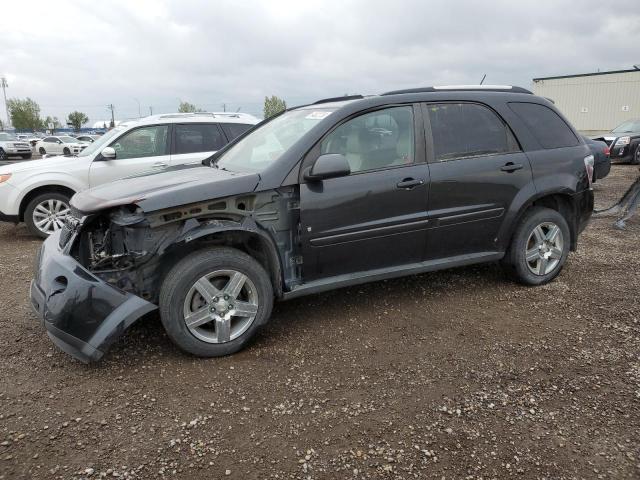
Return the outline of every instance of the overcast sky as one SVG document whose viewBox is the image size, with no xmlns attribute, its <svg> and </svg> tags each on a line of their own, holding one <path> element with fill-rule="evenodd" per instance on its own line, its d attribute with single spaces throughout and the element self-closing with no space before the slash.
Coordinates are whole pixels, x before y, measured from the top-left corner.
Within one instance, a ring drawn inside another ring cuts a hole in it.
<svg viewBox="0 0 640 480">
<path fill-rule="evenodd" d="M 40 104 L 42 116 L 55 115 L 61 119 L 75 109 L 86 112 L 92 121 L 108 118 L 107 104 L 114 103 L 117 118 L 138 117 L 138 101 L 143 116 L 152 105 L 155 113 L 176 111 L 180 98 L 212 112 L 226 108 L 261 115 L 264 95 L 279 95 L 291 105 L 346 93 L 379 93 L 391 89 L 439 84 L 478 83 L 486 72 L 486 83 L 530 86 L 534 77 L 631 68 L 640 62 L 640 0 L 505 1 L 404 1 L 400 0 L 276 1 L 101 0 L 91 1 L 56 0 L 43 2 L 4 0 L 0 17 L 0 71 L 8 79 L 7 97 L 31 97 Z"/>
</svg>

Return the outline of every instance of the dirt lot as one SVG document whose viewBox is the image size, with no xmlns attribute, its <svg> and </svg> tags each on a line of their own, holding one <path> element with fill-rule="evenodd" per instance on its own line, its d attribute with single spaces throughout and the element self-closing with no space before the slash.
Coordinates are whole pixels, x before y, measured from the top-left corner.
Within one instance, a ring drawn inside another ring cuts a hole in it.
<svg viewBox="0 0 640 480">
<path fill-rule="evenodd" d="M 272 321 L 249 349 L 228 358 L 201 360 L 182 354 L 169 342 L 156 317 L 140 322 L 114 348 L 101 364 L 86 366 L 57 351 L 42 330 L 27 301 L 32 259 L 40 242 L 28 236 L 26 228 L 0 225 L 0 479 L 113 478 L 249 479 L 286 478 L 640 478 L 640 218 L 636 217 L 624 232 L 612 229 L 612 218 L 592 221 L 559 279 L 543 288 L 525 288 L 507 281 L 495 265 L 466 268 L 350 288 L 276 305 Z M 596 186 L 597 204 L 603 207 L 619 197 L 637 174 L 637 167 L 615 166 L 610 177 Z"/>
</svg>

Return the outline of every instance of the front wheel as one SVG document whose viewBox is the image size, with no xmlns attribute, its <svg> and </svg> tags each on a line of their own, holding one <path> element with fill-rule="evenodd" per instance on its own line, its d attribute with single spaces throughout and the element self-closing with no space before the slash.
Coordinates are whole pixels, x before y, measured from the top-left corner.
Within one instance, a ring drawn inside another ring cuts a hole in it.
<svg viewBox="0 0 640 480">
<path fill-rule="evenodd" d="M 159 305 L 162 324 L 172 341 L 183 350 L 199 357 L 214 357 L 232 354 L 243 348 L 270 316 L 273 303 L 273 288 L 268 274 L 257 261 L 245 253 L 233 248 L 216 247 L 195 252 L 178 262 L 167 275 L 161 287 Z"/>
<path fill-rule="evenodd" d="M 631 164 L 634 165 L 640 165 L 640 146 L 639 144 L 636 148 L 636 149 L 632 158 Z"/>
<path fill-rule="evenodd" d="M 58 192 L 48 192 L 39 195 L 32 199 L 27 206 L 24 215 L 24 221 L 31 233 L 45 239 L 54 232 L 62 228 L 64 218 L 69 212 L 69 196 Z"/>
<path fill-rule="evenodd" d="M 570 233 L 568 225 L 564 217 L 558 212 L 549 208 L 535 207 L 527 212 L 517 228 L 503 263 L 509 273 L 519 282 L 528 285 L 540 285 L 550 282 L 559 274 L 568 256 L 570 245 Z"/>
<path fill-rule="evenodd" d="M 1 148 L 0 149 L 0 161 L 2 161 L 7 159 L 7 155 L 5 151 Z"/>
<path fill-rule="evenodd" d="M 66 155 L 70 155 L 70 149 L 65 147 L 63 150 L 63 153 L 66 157 Z"/>
</svg>

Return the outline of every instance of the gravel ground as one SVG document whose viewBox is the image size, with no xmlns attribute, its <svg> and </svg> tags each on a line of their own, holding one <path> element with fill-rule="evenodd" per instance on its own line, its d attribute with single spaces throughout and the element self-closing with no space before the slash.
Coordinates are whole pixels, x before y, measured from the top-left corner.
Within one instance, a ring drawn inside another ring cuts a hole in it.
<svg viewBox="0 0 640 480">
<path fill-rule="evenodd" d="M 578 252 L 572 253 L 562 275 L 550 285 L 529 289 L 507 281 L 495 264 L 459 269 L 339 290 L 276 305 L 272 320 L 249 349 L 230 357 L 204 360 L 184 355 L 169 342 L 156 316 L 138 323 L 113 349 L 101 364 L 85 366 L 54 349 L 26 301 L 32 260 L 39 243 L 21 226 L 0 225 L 0 479 L 138 478 L 217 479 L 358 478 L 640 478 L 640 328 L 639 322 L 640 218 L 636 217 L 623 232 L 612 229 L 613 219 L 595 219 L 582 236 Z M 637 174 L 637 167 L 615 166 L 610 176 L 595 187 L 598 207 L 617 200 Z"/>
</svg>

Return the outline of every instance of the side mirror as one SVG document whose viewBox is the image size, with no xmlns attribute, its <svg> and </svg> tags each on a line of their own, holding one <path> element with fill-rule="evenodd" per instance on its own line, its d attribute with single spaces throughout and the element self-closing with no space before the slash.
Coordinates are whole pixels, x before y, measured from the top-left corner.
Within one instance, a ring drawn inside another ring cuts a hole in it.
<svg viewBox="0 0 640 480">
<path fill-rule="evenodd" d="M 304 174 L 305 180 L 314 181 L 350 175 L 351 171 L 349 164 L 345 156 L 341 154 L 325 154 L 320 156 L 319 156 L 310 169 L 307 170 Z"/>
<path fill-rule="evenodd" d="M 60 140 L 57 141 L 58 144 L 62 144 L 63 142 Z"/>
<path fill-rule="evenodd" d="M 110 147 L 105 147 L 101 152 L 102 157 L 105 159 L 115 159 L 116 157 L 116 152 L 114 148 Z"/>
</svg>

